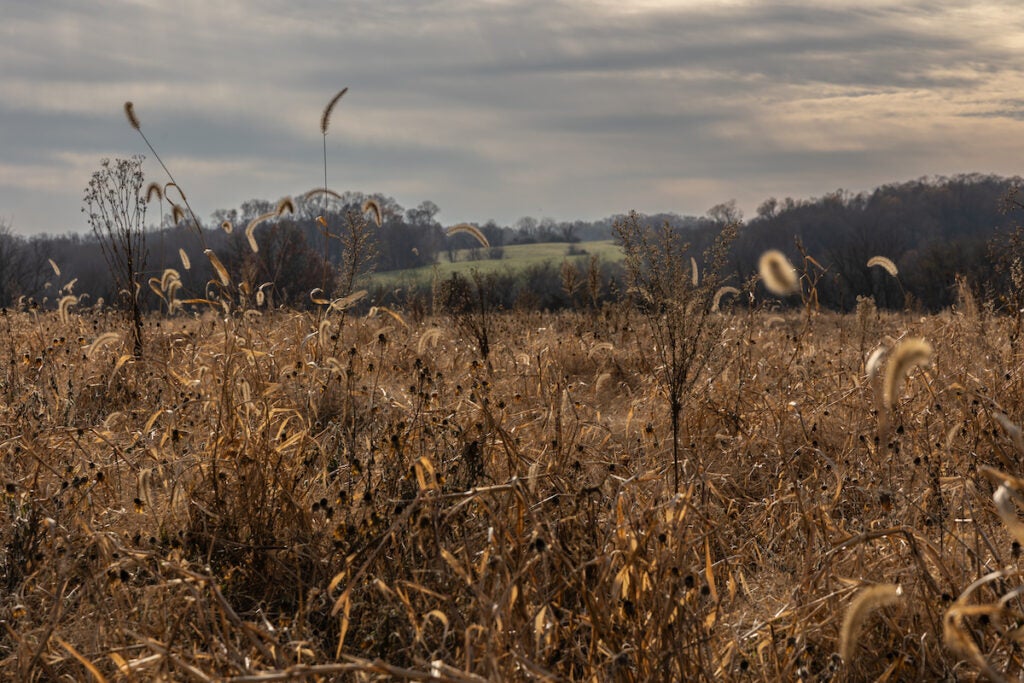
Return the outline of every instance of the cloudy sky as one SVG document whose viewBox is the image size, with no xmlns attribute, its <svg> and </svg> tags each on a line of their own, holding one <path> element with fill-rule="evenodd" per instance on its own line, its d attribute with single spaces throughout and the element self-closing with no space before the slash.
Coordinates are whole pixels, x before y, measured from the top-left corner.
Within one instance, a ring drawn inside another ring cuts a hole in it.
<svg viewBox="0 0 1024 683">
<path fill-rule="evenodd" d="M 123 101 L 133 100 L 142 126 L 202 217 L 254 197 L 272 200 L 322 184 L 321 109 L 340 87 L 351 89 L 333 112 L 328 138 L 329 183 L 334 189 L 384 193 L 408 208 L 430 199 L 440 205 L 442 223 L 495 220 L 507 224 L 522 216 L 593 219 L 632 209 L 696 214 L 733 197 L 749 216 L 767 196 L 805 198 L 841 188 L 857 191 L 926 175 L 979 172 L 1015 175 L 1024 172 L 1024 11 L 1019 0 L 867 0 L 816 2 L 673 0 L 188 0 L 3 0 L 0 27 L 0 220 L 24 234 L 88 229 L 80 210 L 83 189 L 102 158 L 148 152 L 123 115 Z M 146 161 L 149 179 L 163 179 L 152 159 Z"/>
</svg>

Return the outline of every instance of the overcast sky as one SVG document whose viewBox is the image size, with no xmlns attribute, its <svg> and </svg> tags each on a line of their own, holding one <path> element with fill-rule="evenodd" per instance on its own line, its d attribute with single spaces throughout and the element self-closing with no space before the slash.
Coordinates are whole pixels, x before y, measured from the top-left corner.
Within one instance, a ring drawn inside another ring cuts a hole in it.
<svg viewBox="0 0 1024 683">
<path fill-rule="evenodd" d="M 123 116 L 123 101 L 133 100 L 144 131 L 179 180 L 201 218 L 252 198 L 277 199 L 322 184 L 321 110 L 339 88 L 351 88 L 333 112 L 328 138 L 329 183 L 334 189 L 384 193 L 408 208 L 430 199 L 441 207 L 440 221 L 514 222 L 520 216 L 592 219 L 631 210 L 701 214 L 713 205 L 734 197 L 749 217 L 767 196 L 805 198 L 842 188 L 855 191 L 927 175 L 979 172 L 1017 175 L 1024 166 L 1024 9 L 1018 0 L 776 2 L 677 0 L 491 0 L 177 0 L 3 0 L 0 27 L 0 219 L 21 233 L 85 231 L 80 197 L 100 159 L 149 152 Z M 147 178 L 164 180 L 154 160 L 146 159 Z"/>
</svg>

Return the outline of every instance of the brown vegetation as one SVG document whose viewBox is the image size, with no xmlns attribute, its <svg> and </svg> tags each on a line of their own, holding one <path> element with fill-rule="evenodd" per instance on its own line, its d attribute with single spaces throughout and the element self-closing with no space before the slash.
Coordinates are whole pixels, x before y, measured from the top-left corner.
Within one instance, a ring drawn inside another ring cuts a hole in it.
<svg viewBox="0 0 1024 683">
<path fill-rule="evenodd" d="M 0 532 L 0 673 L 19 680 L 327 680 L 346 674 L 357 680 L 786 680 L 951 679 L 975 670 L 1012 679 L 1020 675 L 1021 585 L 1015 505 L 1023 500 L 1018 425 L 1024 409 L 1021 355 L 1007 343 L 1011 323 L 982 313 L 930 316 L 769 316 L 759 312 L 725 313 L 712 375 L 693 387 L 680 426 L 682 457 L 697 458 L 701 468 L 684 468 L 678 496 L 673 491 L 671 431 L 648 318 L 615 307 L 593 315 L 496 314 L 490 317 L 488 362 L 446 317 L 406 327 L 399 312 L 364 317 L 251 309 L 146 319 L 146 355 L 136 359 L 120 320 L 78 305 L 58 313 L 8 312 L 0 319 L 0 449 L 7 521 Z M 880 440 L 877 405 L 860 348 L 867 333 L 878 343 L 921 337 L 934 347 L 930 365 L 893 372 L 888 437 Z"/>
</svg>

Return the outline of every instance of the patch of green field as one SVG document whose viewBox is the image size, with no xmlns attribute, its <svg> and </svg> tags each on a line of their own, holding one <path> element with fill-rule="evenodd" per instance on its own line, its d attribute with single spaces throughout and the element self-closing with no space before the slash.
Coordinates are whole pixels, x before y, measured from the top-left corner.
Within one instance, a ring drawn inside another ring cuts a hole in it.
<svg viewBox="0 0 1024 683">
<path fill-rule="evenodd" d="M 576 242 L 573 247 L 577 253 L 569 256 L 567 243 L 542 243 L 504 246 L 504 257 L 499 260 L 485 258 L 488 252 L 487 248 L 478 250 L 481 256 L 480 260 L 468 260 L 472 250 L 460 250 L 455 253 L 455 262 L 448 261 L 447 253 L 442 253 L 440 262 L 432 266 L 375 273 L 368 278 L 368 284 L 390 287 L 430 283 L 436 270 L 442 280 L 457 272 L 467 276 L 474 269 L 484 273 L 506 270 L 517 271 L 547 262 L 559 265 L 564 259 L 575 260 L 583 266 L 592 255 L 597 255 L 602 262 L 619 262 L 623 257 L 621 249 L 611 240 Z"/>
</svg>

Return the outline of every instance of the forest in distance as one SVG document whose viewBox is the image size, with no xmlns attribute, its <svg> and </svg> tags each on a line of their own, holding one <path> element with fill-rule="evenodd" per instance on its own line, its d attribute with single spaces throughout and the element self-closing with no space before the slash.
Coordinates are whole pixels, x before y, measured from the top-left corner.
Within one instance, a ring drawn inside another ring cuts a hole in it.
<svg viewBox="0 0 1024 683">
<path fill-rule="evenodd" d="M 1012 268 L 1006 248 L 1021 218 L 1015 194 L 1022 180 L 978 173 L 889 184 L 866 193 L 835 192 L 813 199 L 766 199 L 746 221 L 734 202 L 719 203 L 703 216 L 640 215 L 646 225 L 672 225 L 698 258 L 726 223 L 743 224 L 730 252 L 730 281 L 739 286 L 755 273 L 759 255 L 768 248 L 779 248 L 797 261 L 800 247 L 824 268 L 817 286 L 818 304 L 834 310 L 851 311 L 861 296 L 871 296 L 880 308 L 937 311 L 956 302 L 956 276 L 962 276 L 980 294 L 1004 291 Z M 249 221 L 272 210 L 277 202 L 252 199 L 237 209 L 216 210 L 204 227 L 206 245 L 200 244 L 192 225 L 182 217 L 173 225 L 167 203 L 150 202 L 148 215 L 165 217 L 145 231 L 147 258 L 142 280 L 176 267 L 181 271 L 182 291 L 200 297 L 214 274 L 201 254 L 205 245 L 215 250 L 229 270 L 246 270 L 255 282 L 272 282 L 267 292 L 273 304 L 302 308 L 312 307 L 309 292 L 325 284 L 324 271 L 342 262 L 344 249 L 339 241 L 326 241 L 316 219 L 322 215 L 330 226 L 342 223 L 347 211 L 360 208 L 369 197 L 381 208 L 381 225 L 368 225 L 370 255 L 363 264 L 365 272 L 383 273 L 428 266 L 442 259 L 502 259 L 508 265 L 495 276 L 501 295 L 495 303 L 501 307 L 555 310 L 580 306 L 579 300 L 561 286 L 563 266 L 557 261 L 520 267 L 505 253 L 508 246 L 541 242 L 566 243 L 565 258 L 580 268 L 597 267 L 601 281 L 601 301 L 621 296 L 621 264 L 610 260 L 589 263 L 575 243 L 610 239 L 619 215 L 596 221 L 559 222 L 526 217 L 507 227 L 491 221 L 476 225 L 490 245 L 485 250 L 468 234 L 447 235 L 437 219 L 439 207 L 428 200 L 408 210 L 387 196 L 347 192 L 335 197 L 321 195 L 308 200 L 296 199 L 294 213 L 262 222 L 253 233 L 260 250 L 254 254 L 243 231 Z M 114 289 L 98 240 L 91 232 L 22 237 L 11 224 L 0 224 L 0 306 L 9 307 L 28 300 L 53 309 L 62 294 L 72 293 L 112 302 Z M 361 282 L 375 304 L 429 306 L 433 288 L 422 284 L 399 287 L 375 286 L 372 279 Z M 899 280 L 884 277 L 865 263 L 876 254 L 890 258 L 899 268 Z M 143 287 L 139 304 L 148 311 L 159 306 L 159 298 Z M 193 256 L 194 269 L 181 269 L 180 252 Z M 73 290 L 57 291 L 61 283 L 74 282 Z M 56 278 L 50 262 L 61 271 Z"/>
</svg>

